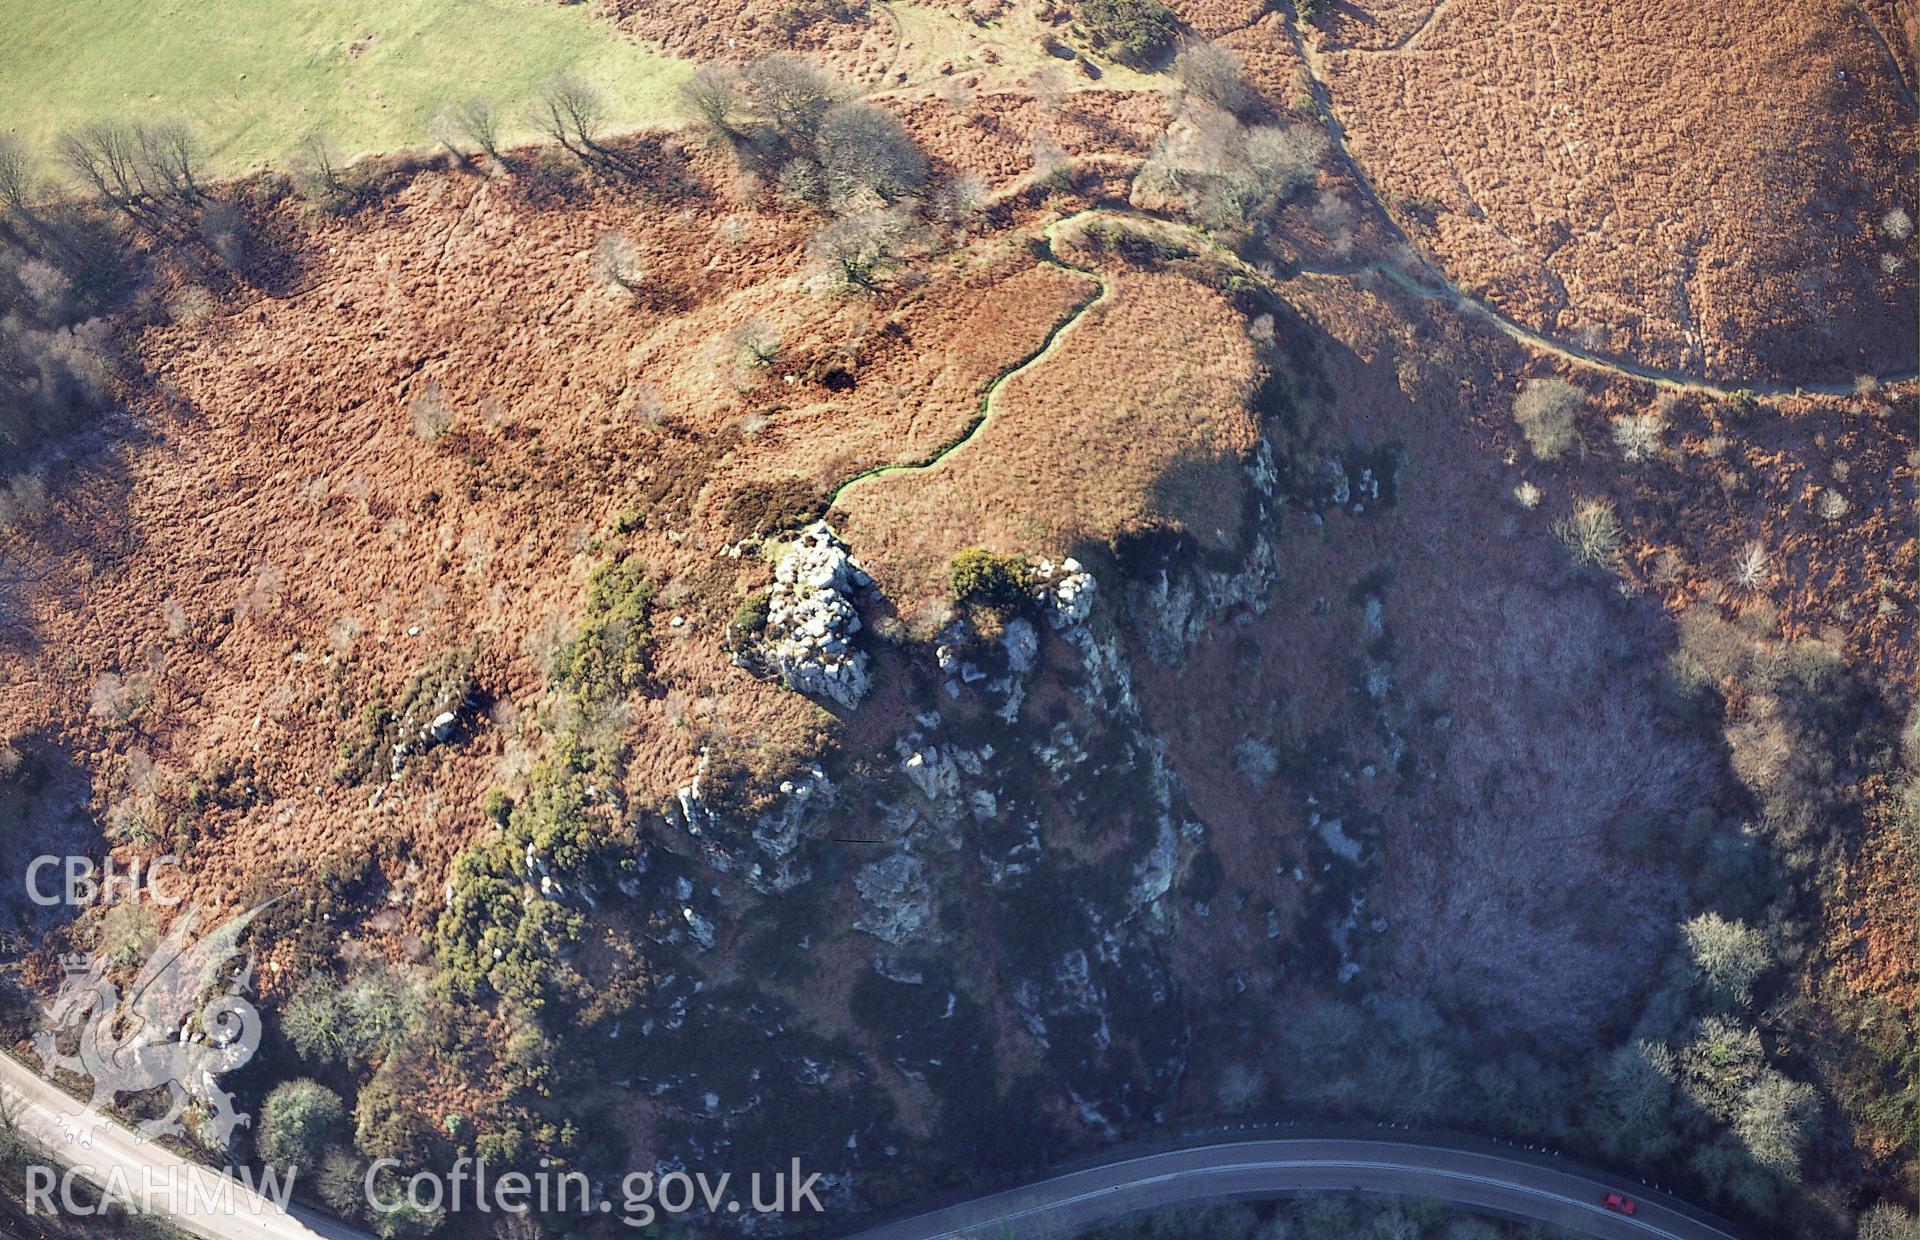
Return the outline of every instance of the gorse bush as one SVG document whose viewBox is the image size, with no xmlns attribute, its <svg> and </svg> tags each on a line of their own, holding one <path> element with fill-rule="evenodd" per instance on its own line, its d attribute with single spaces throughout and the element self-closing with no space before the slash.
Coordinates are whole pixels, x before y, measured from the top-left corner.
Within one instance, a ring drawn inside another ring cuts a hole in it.
<svg viewBox="0 0 1920 1240">
<path fill-rule="evenodd" d="M 1085 0 L 1077 12 L 1078 19 L 1100 51 L 1116 60 L 1137 67 L 1145 67 L 1163 55 L 1172 45 L 1176 31 L 1176 20 L 1171 10 L 1159 0 Z"/>
<path fill-rule="evenodd" d="M 561 753 L 538 764 L 530 775 L 528 790 L 513 807 L 499 838 L 462 854 L 454 863 L 448 901 L 435 929 L 434 946 L 442 984 L 456 996 L 479 998 L 498 995 L 537 1009 L 556 994 L 558 955 L 579 940 L 585 925 L 583 913 L 559 900 L 588 883 L 601 859 L 601 840 L 609 826 L 588 793 L 588 774 L 569 745 Z"/>
<path fill-rule="evenodd" d="M 398 1048 L 421 1015 L 420 998 L 407 982 L 381 968 L 357 974 L 343 986 L 325 973 L 316 973 L 299 987 L 282 1010 L 282 1028 L 298 1053 L 310 1061 L 360 1068 Z"/>
<path fill-rule="evenodd" d="M 949 579 L 953 597 L 962 604 L 1007 612 L 1030 601 L 1034 580 L 1032 571 L 1023 557 L 1016 555 L 1000 555 L 983 548 L 973 548 L 956 554 L 949 564 Z"/>
<path fill-rule="evenodd" d="M 605 563 L 593 573 L 589 585 L 587 609 L 576 636 L 562 645 L 554 657 L 554 680 L 587 704 L 603 703 L 625 695 L 641 685 L 650 670 L 651 634 L 649 615 L 655 589 L 636 560 Z"/>
</svg>

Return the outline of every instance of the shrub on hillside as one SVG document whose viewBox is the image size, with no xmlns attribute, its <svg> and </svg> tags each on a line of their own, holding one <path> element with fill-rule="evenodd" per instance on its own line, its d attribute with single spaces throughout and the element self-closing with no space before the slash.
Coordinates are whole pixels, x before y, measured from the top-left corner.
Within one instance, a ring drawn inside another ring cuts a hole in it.
<svg viewBox="0 0 1920 1240">
<path fill-rule="evenodd" d="M 420 1015 L 420 998 L 404 980 L 380 968 L 359 973 L 343 986 L 326 973 L 316 973 L 298 988 L 281 1011 L 282 1028 L 300 1056 L 310 1061 L 358 1068 L 396 1049 Z"/>
<path fill-rule="evenodd" d="M 111 400 L 114 362 L 110 328 L 104 319 L 91 316 L 100 294 L 75 277 L 64 264 L 81 261 L 49 245 L 51 257 L 43 257 L 27 246 L 0 242 L 0 461 L 24 463 L 36 448 L 73 432 L 107 408 Z M 33 507 L 28 496 L 15 495 L 13 507 L 23 512 Z"/>
<path fill-rule="evenodd" d="M 1575 420 L 1586 398 L 1584 390 L 1562 378 L 1531 379 L 1514 401 L 1514 416 L 1536 458 L 1551 459 L 1563 453 L 1573 443 Z"/>
<path fill-rule="evenodd" d="M 1856 1240 L 1912 1240 L 1919 1234 L 1914 1217 L 1905 1210 L 1889 1202 L 1881 1202 L 1867 1209 L 1858 1219 Z"/>
<path fill-rule="evenodd" d="M 1613 563 L 1618 554 L 1622 539 L 1622 532 L 1611 504 L 1605 501 L 1583 500 L 1576 503 L 1570 515 L 1556 522 L 1552 528 L 1575 561 L 1584 565 L 1604 566 Z"/>
<path fill-rule="evenodd" d="M 875 291 L 879 286 L 881 276 L 893 266 L 921 232 L 913 218 L 902 208 L 896 207 L 847 216 L 822 229 L 809 241 L 809 252 L 827 283 L 846 291 Z"/>
<path fill-rule="evenodd" d="M 949 577 L 953 598 L 964 605 L 1007 611 L 1020 607 L 1030 599 L 1034 580 L 1032 570 L 1019 555 L 1000 555 L 983 548 L 974 548 L 957 553 L 949 563 Z"/>
<path fill-rule="evenodd" d="M 714 138 L 726 139 L 734 135 L 739 118 L 746 108 L 747 100 L 740 75 L 732 66 L 709 63 L 680 85 L 681 100 L 692 115 Z"/>
<path fill-rule="evenodd" d="M 1145 67 L 1163 55 L 1172 45 L 1177 30 L 1173 12 L 1159 0 L 1087 0 L 1078 9 L 1078 18 L 1099 49 L 1116 60 L 1138 67 Z"/>
<path fill-rule="evenodd" d="M 1244 115 L 1259 103 L 1258 95 L 1243 77 L 1243 65 L 1239 57 L 1229 50 L 1212 41 L 1199 41 L 1186 46 L 1175 59 L 1173 70 L 1182 87 L 1188 94 L 1230 114 Z"/>
<path fill-rule="evenodd" d="M 834 105 L 822 116 L 815 144 L 816 159 L 823 172 L 829 198 L 838 208 L 857 203 L 869 195 L 883 205 L 918 191 L 926 181 L 928 164 L 908 132 L 892 113 L 865 102 L 845 102 Z"/>
<path fill-rule="evenodd" d="M 1171 127 L 1156 143 L 1138 176 L 1141 187 L 1152 194 L 1180 198 L 1195 221 L 1210 229 L 1237 230 L 1257 227 L 1267 215 L 1313 181 L 1319 164 L 1330 145 L 1324 132 L 1307 125 L 1244 126 L 1229 112 L 1200 103 L 1189 108 L 1183 123 Z"/>
<path fill-rule="evenodd" d="M 328 1149 L 346 1136 L 346 1108 L 337 1093 L 309 1079 L 300 1078 L 278 1084 L 268 1096 L 261 1109 L 258 1143 L 261 1159 L 272 1167 L 317 1167 Z"/>
<path fill-rule="evenodd" d="M 1710 911 L 1688 921 L 1682 928 L 1695 984 L 1706 1000 L 1717 1007 L 1745 1007 L 1752 1002 L 1755 985 L 1773 964 L 1773 954 L 1765 933 Z"/>
<path fill-rule="evenodd" d="M 587 704 L 613 700 L 639 687 L 650 669 L 651 636 L 649 613 L 655 589 L 636 560 L 605 563 L 590 578 L 587 610 L 576 636 L 556 651 L 553 678 Z"/>
<path fill-rule="evenodd" d="M 580 913 L 545 894 L 526 894 L 529 883 L 571 891 L 591 882 L 603 859 L 603 834 L 611 829 L 604 805 L 591 795 L 587 768 L 573 747 L 563 744 L 558 754 L 537 764 L 528 777 L 528 788 L 509 813 L 506 826 L 497 837 L 456 857 L 449 884 L 449 897 L 434 931 L 434 946 L 440 984 L 454 995 L 469 997 L 503 996 L 532 1009 L 544 1004 L 561 980 L 555 968 L 561 953 L 578 941 L 586 923 Z"/>
<path fill-rule="evenodd" d="M 782 139 L 796 146 L 811 147 L 829 110 L 844 96 L 844 89 L 833 78 L 798 57 L 776 54 L 750 64 L 744 72 L 745 91 L 755 110 Z"/>
</svg>

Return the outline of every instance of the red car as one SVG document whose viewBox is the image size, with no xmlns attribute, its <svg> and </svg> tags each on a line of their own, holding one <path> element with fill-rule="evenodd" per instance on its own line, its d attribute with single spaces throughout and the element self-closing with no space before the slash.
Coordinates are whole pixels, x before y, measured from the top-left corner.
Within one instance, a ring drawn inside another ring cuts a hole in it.
<svg viewBox="0 0 1920 1240">
<path fill-rule="evenodd" d="M 1603 1205 L 1608 1209 L 1627 1215 L 1633 1215 L 1637 1207 L 1636 1201 L 1617 1192 L 1610 1192 L 1603 1199 Z"/>
</svg>

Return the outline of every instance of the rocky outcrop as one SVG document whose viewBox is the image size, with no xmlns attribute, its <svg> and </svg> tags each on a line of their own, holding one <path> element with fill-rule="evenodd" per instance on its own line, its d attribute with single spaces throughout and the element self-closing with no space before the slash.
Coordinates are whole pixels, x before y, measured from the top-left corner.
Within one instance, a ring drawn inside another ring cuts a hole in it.
<svg viewBox="0 0 1920 1240">
<path fill-rule="evenodd" d="M 1197 563 L 1180 562 L 1164 565 L 1155 577 L 1128 590 L 1128 605 L 1139 626 L 1150 654 L 1159 662 L 1176 666 L 1214 618 L 1230 608 L 1245 607 L 1256 613 L 1264 612 L 1281 580 L 1281 570 L 1272 545 L 1264 538 L 1257 539 L 1242 565 L 1232 572 L 1208 568 Z"/>
<path fill-rule="evenodd" d="M 775 806 L 744 823 L 716 809 L 706 801 L 701 788 L 708 761 L 704 753 L 692 782 L 678 790 L 665 815 L 670 825 L 683 829 L 709 864 L 722 873 L 740 872 L 751 887 L 764 892 L 787 891 L 809 876 L 799 854 L 806 819 L 835 802 L 837 788 L 820 766 L 812 766 L 797 779 L 783 780 L 779 787 L 780 798 Z"/>
<path fill-rule="evenodd" d="M 854 884 L 862 899 L 862 908 L 855 921 L 855 927 L 898 947 L 917 936 L 932 918 L 932 893 L 924 875 L 921 862 L 910 853 L 901 851 L 866 866 L 855 875 Z"/>
<path fill-rule="evenodd" d="M 1057 630 L 1069 629 L 1084 623 L 1091 613 L 1097 583 L 1091 574 L 1085 571 L 1078 561 L 1070 557 L 1057 564 L 1044 558 L 1034 567 L 1035 597 L 1039 601 L 1051 627 Z"/>
<path fill-rule="evenodd" d="M 768 589 L 769 608 L 759 651 L 760 660 L 789 687 L 807 695 L 830 700 L 847 709 L 855 709 L 871 687 L 869 656 L 852 643 L 862 625 L 852 599 L 860 592 L 872 588 L 872 580 L 825 523 L 817 523 L 803 531 L 776 566 L 774 583 Z"/>
</svg>

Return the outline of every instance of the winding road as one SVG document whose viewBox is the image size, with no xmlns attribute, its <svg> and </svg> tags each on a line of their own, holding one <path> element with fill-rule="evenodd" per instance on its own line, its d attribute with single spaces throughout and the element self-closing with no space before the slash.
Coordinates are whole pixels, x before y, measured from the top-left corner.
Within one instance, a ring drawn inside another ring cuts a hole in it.
<svg viewBox="0 0 1920 1240">
<path fill-rule="evenodd" d="M 850 1240 L 1030 1240 L 1078 1235 L 1089 1228 L 1144 1211 L 1315 1192 L 1356 1192 L 1440 1199 L 1479 1212 L 1543 1223 L 1602 1240 L 1739 1240 L 1731 1226 L 1628 1183 L 1519 1158 L 1397 1139 L 1297 1137 L 1232 1140 L 1122 1158 L 850 1234 Z M 1607 1209 L 1602 1198 L 1617 1190 L 1637 1202 L 1632 1216 Z"/>
</svg>

